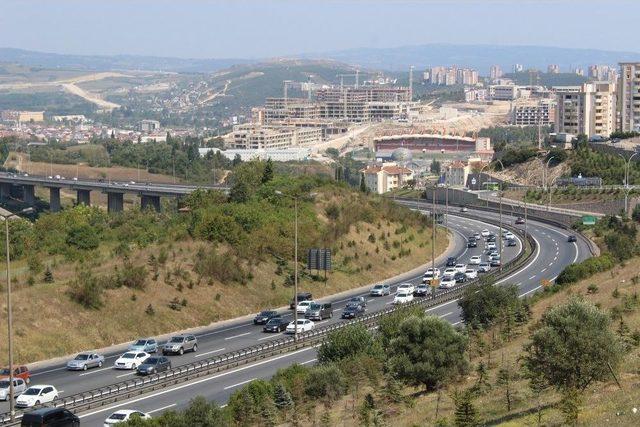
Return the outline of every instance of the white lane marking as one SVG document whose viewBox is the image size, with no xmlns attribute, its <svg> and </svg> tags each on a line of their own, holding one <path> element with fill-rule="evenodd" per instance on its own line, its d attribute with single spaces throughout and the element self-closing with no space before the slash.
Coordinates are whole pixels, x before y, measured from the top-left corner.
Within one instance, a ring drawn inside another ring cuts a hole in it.
<svg viewBox="0 0 640 427">
<path fill-rule="evenodd" d="M 245 323 L 247 324 L 243 324 L 232 327 L 227 328 L 210 332 L 202 334 L 198 334 L 196 335 L 198 338 L 215 334 L 221 333 L 227 331 L 236 329 L 244 327 L 250 326 L 253 324 L 251 323 Z"/>
<path fill-rule="evenodd" d="M 260 341 L 268 339 L 272 339 L 274 336 L 283 335 L 285 334 L 283 333 L 278 333 L 276 334 L 275 334 L 271 336 L 266 336 L 258 339 L 256 340 Z"/>
<path fill-rule="evenodd" d="M 557 258 L 557 253 L 553 260 L 554 261 L 556 261 L 558 257 Z"/>
<path fill-rule="evenodd" d="M 60 367 L 62 368 L 57 368 L 44 371 L 33 373 L 31 375 L 32 377 L 35 376 L 48 373 L 68 369 L 65 367 Z"/>
<path fill-rule="evenodd" d="M 541 273 L 547 270 L 546 266 L 545 268 L 541 270 Z"/>
<path fill-rule="evenodd" d="M 249 335 L 252 333 L 250 332 L 246 332 L 241 334 L 229 337 L 224 338 L 224 340 L 229 340 L 237 338 L 244 336 Z"/>
<path fill-rule="evenodd" d="M 576 242 L 571 243 L 573 244 L 576 252 L 574 259 L 572 263 L 573 264 L 575 264 L 577 261 L 579 253 L 579 249 Z"/>
<path fill-rule="evenodd" d="M 223 372 L 223 373 L 184 384 L 170 389 L 166 389 L 152 394 L 128 401 L 120 403 L 85 414 L 79 415 L 79 418 L 83 418 L 109 411 L 111 411 L 116 408 L 133 404 L 145 400 L 169 393 L 222 377 L 271 362 L 303 352 L 316 348 L 312 346 L 278 356 L 232 370 Z"/>
<path fill-rule="evenodd" d="M 315 362 L 316 361 L 318 360 L 315 358 L 304 362 L 301 362 L 300 365 L 303 365 Z"/>
<path fill-rule="evenodd" d="M 88 372 L 85 372 L 78 375 L 80 376 L 84 376 L 99 372 L 113 369 L 113 367 L 109 366 L 111 367 L 107 367 L 99 369 L 95 369 Z"/>
<path fill-rule="evenodd" d="M 427 312 L 440 308 L 455 302 L 458 300 L 456 299 L 457 300 L 453 300 L 429 309 L 425 310 Z"/>
<path fill-rule="evenodd" d="M 257 378 L 253 378 L 236 384 L 224 387 L 224 390 L 226 390 L 240 386 L 248 383 L 255 380 Z"/>
<path fill-rule="evenodd" d="M 463 320 L 459 321 L 458 321 L 452 324 L 452 326 L 455 326 L 463 322 L 461 321 Z"/>
<path fill-rule="evenodd" d="M 150 414 L 164 410 L 169 408 L 174 407 L 178 404 L 174 403 L 160 408 L 158 408 L 147 412 Z"/>
<path fill-rule="evenodd" d="M 541 288 L 543 286 L 538 286 L 522 294 L 520 294 L 520 297 L 522 297 L 534 292 Z"/>
<path fill-rule="evenodd" d="M 530 234 L 531 236 L 534 240 L 536 244 L 536 250 L 534 258 L 529 262 L 526 266 L 510 275 L 496 282 L 495 284 L 499 284 L 506 281 L 510 279 L 516 275 L 522 273 L 520 272 L 526 271 L 529 267 L 535 263 L 540 254 L 540 244 L 533 234 Z"/>
<path fill-rule="evenodd" d="M 221 349 L 217 349 L 210 351 L 202 353 L 197 354 L 193 357 L 197 358 L 214 353 L 221 352 L 219 351 L 223 351 L 227 348 L 219 348 Z"/>
<path fill-rule="evenodd" d="M 532 276 L 527 280 L 531 280 L 535 278 L 537 276 L 534 275 Z"/>
<path fill-rule="evenodd" d="M 438 317 L 442 318 L 447 317 L 449 315 L 453 314 L 453 312 L 449 312 L 442 315 Z"/>
<path fill-rule="evenodd" d="M 127 376 L 133 375 L 137 372 L 135 371 L 132 372 L 116 376 L 116 378 L 121 378 Z"/>
</svg>

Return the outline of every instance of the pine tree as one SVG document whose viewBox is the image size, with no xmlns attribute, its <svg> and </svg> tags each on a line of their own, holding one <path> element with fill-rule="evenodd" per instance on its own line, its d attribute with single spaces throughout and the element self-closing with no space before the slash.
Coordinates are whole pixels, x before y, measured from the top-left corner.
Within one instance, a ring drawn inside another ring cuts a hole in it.
<svg viewBox="0 0 640 427">
<path fill-rule="evenodd" d="M 360 186 L 360 191 L 364 193 L 368 192 L 367 191 L 367 189 L 365 179 L 365 174 L 363 173 L 361 173 Z"/>
<path fill-rule="evenodd" d="M 285 411 L 293 407 L 294 403 L 291 395 L 288 391 L 283 384 L 277 384 L 274 391 L 274 399 L 276 407 L 281 410 Z"/>
<path fill-rule="evenodd" d="M 47 267 L 44 274 L 44 278 L 43 279 L 45 283 L 51 283 L 55 280 L 54 279 L 52 272 L 49 267 Z"/>
<path fill-rule="evenodd" d="M 481 360 L 476 369 L 476 373 L 478 378 L 474 387 L 475 392 L 480 395 L 484 394 L 485 390 L 486 391 L 492 388 L 488 380 L 488 373 L 487 368 L 484 362 Z"/>
<path fill-rule="evenodd" d="M 511 411 L 514 397 L 513 382 L 517 380 L 519 376 L 516 370 L 512 366 L 507 363 L 502 366 L 499 370 L 497 377 L 497 385 L 502 387 L 504 391 L 505 395 L 505 400 L 507 407 L 507 411 Z"/>
<path fill-rule="evenodd" d="M 478 412 L 473 402 L 473 394 L 472 390 L 466 390 L 461 392 L 456 391 L 452 397 L 455 403 L 454 420 L 455 427 L 475 427 L 481 424 Z"/>
<path fill-rule="evenodd" d="M 261 177 L 261 182 L 264 184 L 272 180 L 274 175 L 273 164 L 273 163 L 270 157 L 266 162 L 266 163 L 262 178 Z"/>
</svg>

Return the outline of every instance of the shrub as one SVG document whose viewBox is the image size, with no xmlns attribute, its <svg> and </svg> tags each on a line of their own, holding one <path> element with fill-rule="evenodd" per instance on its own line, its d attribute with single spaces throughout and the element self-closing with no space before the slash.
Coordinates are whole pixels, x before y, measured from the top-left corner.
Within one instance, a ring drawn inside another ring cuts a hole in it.
<svg viewBox="0 0 640 427">
<path fill-rule="evenodd" d="M 103 305 L 102 297 L 103 293 L 103 287 L 95 276 L 89 270 L 85 270 L 80 272 L 76 280 L 72 281 L 69 287 L 68 293 L 72 300 L 78 303 L 88 309 L 100 309 Z"/>
<path fill-rule="evenodd" d="M 565 268 L 556 279 L 556 283 L 559 285 L 564 285 L 574 283 L 591 276 L 599 272 L 607 271 L 614 267 L 616 262 L 611 254 L 606 253 L 597 257 L 593 257 L 579 263 L 570 265 Z"/>
<path fill-rule="evenodd" d="M 308 376 L 305 389 L 305 393 L 312 399 L 325 399 L 329 402 L 333 402 L 345 394 L 347 389 L 347 383 L 344 375 L 336 365 L 328 365 L 326 366 L 319 366 L 312 369 Z"/>
<path fill-rule="evenodd" d="M 117 285 L 126 287 L 132 289 L 144 290 L 146 287 L 146 279 L 148 275 L 147 269 L 143 266 L 134 266 L 130 263 L 126 262 L 123 268 L 118 271 L 116 278 Z"/>
</svg>

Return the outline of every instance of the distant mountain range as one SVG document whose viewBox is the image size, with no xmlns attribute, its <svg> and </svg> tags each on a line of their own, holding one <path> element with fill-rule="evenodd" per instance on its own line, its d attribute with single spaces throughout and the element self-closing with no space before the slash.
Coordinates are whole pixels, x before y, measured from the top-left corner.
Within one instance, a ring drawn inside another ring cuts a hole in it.
<svg viewBox="0 0 640 427">
<path fill-rule="evenodd" d="M 558 64 L 562 71 L 566 72 L 575 67 L 585 68 L 592 64 L 609 64 L 614 65 L 621 61 L 640 61 L 640 53 L 589 49 L 563 48 L 535 46 L 463 45 L 445 44 L 429 44 L 425 45 L 391 48 L 360 48 L 320 53 L 310 53 L 293 56 L 302 59 L 329 59 L 358 66 L 364 69 L 398 71 L 406 71 L 412 65 L 418 70 L 437 65 L 452 65 L 475 68 L 483 75 L 487 75 L 490 65 L 499 64 L 505 72 L 511 71 L 514 63 L 523 64 L 525 68 L 534 68 L 545 70 L 548 64 Z M 236 65 L 249 64 L 274 60 L 272 59 L 246 59 L 240 58 L 198 59 L 128 55 L 103 56 L 99 55 L 75 55 L 47 53 L 11 48 L 0 48 L 0 62 L 13 62 L 33 67 L 73 69 L 78 70 L 135 70 L 181 72 L 213 72 Z"/>
</svg>

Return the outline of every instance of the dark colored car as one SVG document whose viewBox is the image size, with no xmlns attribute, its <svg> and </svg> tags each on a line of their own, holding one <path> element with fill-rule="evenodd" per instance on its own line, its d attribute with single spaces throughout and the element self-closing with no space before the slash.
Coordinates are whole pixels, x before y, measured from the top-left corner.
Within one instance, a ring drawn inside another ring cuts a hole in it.
<svg viewBox="0 0 640 427">
<path fill-rule="evenodd" d="M 425 284 L 419 284 L 415 289 L 413 293 L 414 297 L 423 297 L 429 295 L 431 292 L 430 286 Z"/>
<path fill-rule="evenodd" d="M 366 302 L 366 298 L 362 296 L 357 296 L 359 297 L 354 297 L 350 298 L 346 305 L 348 305 L 352 303 L 358 304 L 366 308 L 367 303 Z"/>
<path fill-rule="evenodd" d="M 496 235 L 494 234 L 490 234 L 486 239 L 487 242 L 496 242 Z"/>
<path fill-rule="evenodd" d="M 468 248 L 473 248 L 477 247 L 477 242 L 474 237 L 474 239 L 470 240 L 468 240 L 467 245 Z"/>
<path fill-rule="evenodd" d="M 281 317 L 274 317 L 267 322 L 263 328 L 263 332 L 281 332 L 285 331 L 290 321 L 285 319 Z"/>
<path fill-rule="evenodd" d="M 254 319 L 253 318 L 253 323 L 256 325 L 262 325 L 266 324 L 269 320 L 276 317 L 280 317 L 280 314 L 273 310 L 265 310 L 256 315 Z"/>
<path fill-rule="evenodd" d="M 525 222 L 524 218 L 520 217 L 517 217 L 515 221 L 515 224 L 522 225 L 520 224 L 525 224 Z"/>
<path fill-rule="evenodd" d="M 313 300 L 313 297 L 311 293 L 307 292 L 297 293 L 297 302 L 299 303 L 303 301 L 309 301 Z M 295 300 L 292 300 L 290 304 L 290 309 L 295 309 L 296 304 Z"/>
<path fill-rule="evenodd" d="M 359 304 L 348 304 L 344 309 L 341 317 L 344 319 L 350 319 L 355 318 L 361 315 L 365 312 L 365 310 L 363 306 Z"/>
<path fill-rule="evenodd" d="M 494 258 L 493 257 L 490 261 L 490 266 L 493 267 L 498 267 L 502 264 L 501 263 L 500 259 Z"/>
<path fill-rule="evenodd" d="M 446 262 L 446 266 L 449 267 L 455 267 L 455 266 L 457 263 L 457 258 L 455 257 L 448 257 Z"/>
<path fill-rule="evenodd" d="M 159 373 L 171 369 L 171 363 L 169 359 L 163 356 L 148 357 L 137 369 L 137 373 L 141 375 L 147 375 L 155 373 Z"/>
<path fill-rule="evenodd" d="M 569 235 L 567 241 L 570 243 L 577 242 L 577 239 L 575 235 Z"/>
<path fill-rule="evenodd" d="M 78 417 L 68 410 L 64 408 L 42 408 L 26 413 L 22 415 L 21 424 L 22 427 L 80 427 L 80 421 Z"/>
<path fill-rule="evenodd" d="M 515 240 L 513 239 L 507 239 L 506 244 L 507 247 L 515 247 L 517 244 Z"/>
<path fill-rule="evenodd" d="M 465 273 L 457 272 L 454 275 L 454 279 L 456 282 L 457 283 L 463 283 L 467 281 L 467 277 Z"/>
</svg>

